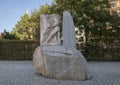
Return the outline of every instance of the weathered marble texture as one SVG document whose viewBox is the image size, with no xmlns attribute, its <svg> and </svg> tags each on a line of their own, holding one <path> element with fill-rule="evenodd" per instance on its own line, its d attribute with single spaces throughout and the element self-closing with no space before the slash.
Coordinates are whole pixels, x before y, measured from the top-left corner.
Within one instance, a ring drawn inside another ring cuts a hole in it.
<svg viewBox="0 0 120 85">
<path fill-rule="evenodd" d="M 45 62 L 43 53 L 41 49 L 40 50 L 40 46 L 38 46 L 35 50 L 33 55 L 33 59 L 34 67 L 38 73 L 40 73 L 45 76 L 49 75 L 48 74 L 45 67 Z"/>
<path fill-rule="evenodd" d="M 40 36 L 41 34 L 40 39 L 40 45 L 58 45 L 62 44 L 60 43 L 59 32 L 59 19 L 60 19 L 59 15 L 55 14 L 48 15 L 46 14 L 41 14 L 40 19 Z"/>
<path fill-rule="evenodd" d="M 85 80 L 89 78 L 88 73 L 88 71 L 87 62 L 84 57 L 81 53 L 81 52 L 76 49 L 76 42 L 75 33 L 74 24 L 71 16 L 69 12 L 67 11 L 66 10 L 63 14 L 63 32 L 62 30 L 63 36 L 63 46 L 60 45 L 59 34 L 59 26 L 58 28 L 59 21 L 58 16 L 54 14 L 52 15 L 41 15 L 41 46 L 40 46 L 36 48 L 33 56 L 34 66 L 37 72 L 46 77 L 60 79 L 64 79 L 81 80 Z"/>
<path fill-rule="evenodd" d="M 65 79 L 80 80 L 84 80 L 88 79 L 88 70 L 86 66 L 86 62 L 85 64 L 83 57 L 80 57 L 84 55 L 76 53 L 76 51 L 71 49 L 67 49 L 66 47 L 60 46 L 48 46 L 50 47 L 46 46 L 40 46 L 38 47 L 37 47 L 33 56 L 35 63 L 34 61 L 34 65 L 36 65 L 36 67 L 35 67 L 38 73 L 39 73 L 46 77 L 60 79 Z M 39 50 L 40 54 L 36 52 L 38 52 Z M 41 63 L 38 61 L 42 61 Z M 56 49 L 57 47 L 57 51 Z M 59 47 L 59 51 L 58 49 Z M 48 50 L 49 49 L 51 50 Z M 40 55 L 41 54 L 43 55 Z"/>
<path fill-rule="evenodd" d="M 62 28 L 63 42 L 63 46 L 67 47 L 76 48 L 76 40 L 75 33 L 75 29 L 72 17 L 69 11 L 64 11 L 63 14 L 63 21 Z"/>
</svg>

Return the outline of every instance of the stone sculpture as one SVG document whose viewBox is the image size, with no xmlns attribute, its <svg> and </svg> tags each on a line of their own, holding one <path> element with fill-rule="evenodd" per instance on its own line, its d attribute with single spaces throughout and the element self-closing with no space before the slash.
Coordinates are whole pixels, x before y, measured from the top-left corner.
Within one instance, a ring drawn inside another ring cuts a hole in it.
<svg viewBox="0 0 120 85">
<path fill-rule="evenodd" d="M 41 36 L 41 41 L 40 39 L 41 44 L 39 45 L 60 45 L 59 30 L 59 15 L 55 14 L 50 15 L 46 15 L 42 14 L 40 18 L 42 19 L 40 19 L 41 21 L 41 26 L 40 24 L 41 28 L 40 26 L 41 30 L 41 34 L 40 32 Z"/>
<path fill-rule="evenodd" d="M 59 27 L 58 23 L 59 19 L 57 15 L 57 18 L 56 15 L 41 15 L 41 46 L 38 46 L 35 50 L 34 55 L 33 53 L 33 58 L 34 66 L 37 72 L 46 77 L 60 79 L 65 79 L 80 80 L 84 80 L 88 79 L 88 70 L 87 63 L 82 54 L 76 49 L 75 44 L 76 39 L 75 37 L 75 33 L 74 24 L 71 16 L 69 12 L 67 11 L 66 10 L 63 14 L 63 45 L 64 46 L 60 45 L 59 34 Z M 50 31 L 50 34 L 46 32 L 52 29 L 52 31 Z M 52 32 L 52 36 L 51 34 Z M 54 38 L 55 36 L 55 40 Z M 50 17 L 52 18 L 49 18 Z M 53 28 L 50 28 L 51 27 Z"/>
<path fill-rule="evenodd" d="M 69 12 L 67 11 L 66 10 L 63 14 L 63 22 L 62 27 L 63 41 L 63 46 L 67 47 L 76 48 L 76 40 L 75 33 L 74 24 L 71 16 Z"/>
</svg>

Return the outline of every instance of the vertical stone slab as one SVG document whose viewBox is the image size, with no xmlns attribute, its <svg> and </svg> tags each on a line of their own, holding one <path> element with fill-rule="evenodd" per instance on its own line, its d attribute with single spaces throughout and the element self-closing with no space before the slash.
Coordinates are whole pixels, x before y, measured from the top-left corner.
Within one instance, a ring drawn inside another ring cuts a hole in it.
<svg viewBox="0 0 120 85">
<path fill-rule="evenodd" d="M 47 15 L 49 14 L 41 14 L 40 19 L 40 36 L 41 34 L 40 39 L 40 45 L 45 45 L 43 46 L 52 45 L 60 45 L 59 30 L 59 18 L 60 20 L 59 15 L 55 14 Z"/>
<path fill-rule="evenodd" d="M 63 27 L 62 31 L 63 35 L 62 33 L 63 37 L 63 46 L 72 48 L 76 48 L 76 40 L 75 33 L 75 29 L 72 17 L 69 11 L 64 11 L 63 14 L 63 20 L 62 29 Z"/>
</svg>

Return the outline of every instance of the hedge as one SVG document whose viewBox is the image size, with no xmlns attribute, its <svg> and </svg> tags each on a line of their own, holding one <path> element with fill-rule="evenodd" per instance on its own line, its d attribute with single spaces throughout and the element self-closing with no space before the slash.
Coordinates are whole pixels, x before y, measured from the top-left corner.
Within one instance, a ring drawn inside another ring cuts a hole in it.
<svg viewBox="0 0 120 85">
<path fill-rule="evenodd" d="M 38 46 L 39 46 L 39 42 L 37 41 L 25 41 L 11 40 L 2 40 L 4 41 L 0 41 L 0 60 L 31 60 L 32 58 L 33 53 L 35 48 Z"/>
<path fill-rule="evenodd" d="M 111 47 L 104 48 L 97 45 L 92 44 L 88 44 L 86 45 L 84 54 L 87 60 L 92 61 L 120 61 L 120 43 L 118 43 L 118 47 L 116 44 L 116 48 L 114 45 L 111 49 Z"/>
<path fill-rule="evenodd" d="M 0 39 L 0 60 L 32 60 L 33 53 L 36 47 L 40 45 L 38 44 L 41 42 L 37 41 L 27 41 L 11 40 L 3 40 L 1 41 Z M 105 49 L 98 46 L 99 45 L 92 44 L 88 44 L 85 46 L 86 45 L 80 46 L 80 47 L 84 47 L 84 49 L 82 48 L 82 51 L 81 51 L 84 55 L 87 60 L 94 61 L 120 61 L 120 44 L 114 48 L 105 48 Z M 79 46 L 78 44 L 77 47 L 78 49 L 79 47 Z"/>
</svg>

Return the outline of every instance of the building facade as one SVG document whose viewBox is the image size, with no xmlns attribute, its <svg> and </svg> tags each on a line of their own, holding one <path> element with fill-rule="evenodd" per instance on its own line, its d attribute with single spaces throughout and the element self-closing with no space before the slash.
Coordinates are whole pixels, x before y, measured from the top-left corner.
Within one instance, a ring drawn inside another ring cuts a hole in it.
<svg viewBox="0 0 120 85">
<path fill-rule="evenodd" d="M 86 40 L 85 35 L 85 30 L 84 29 L 80 30 L 80 29 L 75 27 L 76 39 L 76 43 L 77 49 L 82 50 L 80 51 L 84 50 Z"/>
<path fill-rule="evenodd" d="M 0 31 L 0 38 L 2 38 L 2 33 Z"/>
<path fill-rule="evenodd" d="M 120 15 L 120 0 L 111 0 L 109 1 L 111 6 L 110 10 L 110 14 L 113 15 L 117 15 L 117 13 L 119 17 Z"/>
</svg>

